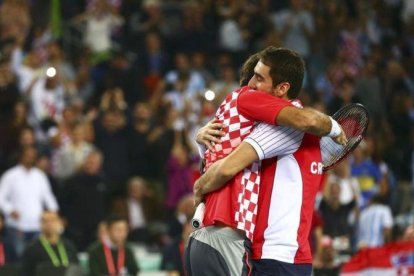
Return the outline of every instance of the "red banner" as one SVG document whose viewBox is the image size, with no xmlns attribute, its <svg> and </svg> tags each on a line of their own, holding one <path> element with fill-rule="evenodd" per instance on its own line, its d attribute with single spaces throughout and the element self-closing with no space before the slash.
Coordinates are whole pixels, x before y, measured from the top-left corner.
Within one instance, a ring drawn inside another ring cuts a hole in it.
<svg viewBox="0 0 414 276">
<path fill-rule="evenodd" d="M 396 275 L 403 276 L 410 275 L 414 276 L 414 241 L 406 241 L 400 242 L 391 243 L 383 247 L 364 249 L 360 251 L 347 262 L 343 266 L 341 275 L 346 276 L 375 276 Z"/>
</svg>

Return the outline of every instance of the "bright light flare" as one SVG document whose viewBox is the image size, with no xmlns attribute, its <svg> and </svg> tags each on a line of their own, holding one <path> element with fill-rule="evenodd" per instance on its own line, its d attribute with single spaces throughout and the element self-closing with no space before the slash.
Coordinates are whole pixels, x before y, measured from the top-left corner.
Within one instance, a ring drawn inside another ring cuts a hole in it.
<svg viewBox="0 0 414 276">
<path fill-rule="evenodd" d="M 215 92 L 211 90 L 207 90 L 204 95 L 206 100 L 210 101 L 214 100 L 216 95 L 215 96 Z"/>
<path fill-rule="evenodd" d="M 57 73 L 55 68 L 53 67 L 49 67 L 46 71 L 46 73 L 47 77 L 52 78 L 56 76 L 56 72 Z"/>
</svg>

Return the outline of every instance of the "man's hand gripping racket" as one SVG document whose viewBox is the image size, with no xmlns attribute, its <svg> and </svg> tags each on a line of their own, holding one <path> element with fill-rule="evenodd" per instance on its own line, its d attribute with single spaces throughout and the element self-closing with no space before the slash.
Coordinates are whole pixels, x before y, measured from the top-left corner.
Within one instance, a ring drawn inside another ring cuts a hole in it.
<svg viewBox="0 0 414 276">
<path fill-rule="evenodd" d="M 348 156 L 357 147 L 364 137 L 369 123 L 369 117 L 366 108 L 360 104 L 349 104 L 338 110 L 332 117 L 339 124 L 342 129 L 342 134 L 333 139 L 330 137 L 322 137 L 320 142 L 322 155 L 323 170 L 326 171 L 334 167 L 342 160 Z M 342 135 L 345 134 L 345 137 Z"/>
</svg>

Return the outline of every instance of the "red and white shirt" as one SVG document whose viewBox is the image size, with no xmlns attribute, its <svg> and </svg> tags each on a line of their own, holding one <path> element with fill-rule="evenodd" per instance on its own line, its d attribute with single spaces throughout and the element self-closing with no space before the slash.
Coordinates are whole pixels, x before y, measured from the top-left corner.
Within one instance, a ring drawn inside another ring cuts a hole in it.
<svg viewBox="0 0 414 276">
<path fill-rule="evenodd" d="M 216 118 L 226 126 L 224 130 L 227 134 L 221 138 L 222 143 L 214 145 L 214 153 L 207 150 L 205 153 L 206 165 L 206 169 L 211 166 L 214 162 L 225 157 L 233 151 L 252 130 L 256 121 L 260 121 L 270 124 L 274 124 L 279 113 L 284 107 L 292 105 L 288 101 L 277 98 L 263 92 L 251 90 L 247 87 L 243 87 L 228 95 L 219 108 L 216 113 Z M 259 162 L 256 162 L 235 177 L 221 189 L 206 195 L 205 200 L 206 208 L 203 223 L 206 226 L 221 223 L 236 228 L 238 224 L 243 224 L 243 229 L 248 227 L 247 236 L 251 235 L 254 230 L 254 221 L 257 214 L 257 202 L 254 202 L 254 198 L 249 198 L 253 194 L 258 194 L 258 188 L 260 177 Z M 248 203 L 243 209 L 240 210 L 238 202 L 244 202 L 245 196 L 249 197 Z M 241 189 L 241 182 L 246 183 L 246 188 Z"/>
<path fill-rule="evenodd" d="M 320 138 L 300 131 L 284 127 L 259 124 L 255 129 L 244 141 L 253 146 L 262 162 L 260 172 L 261 179 L 260 184 L 260 190 L 257 201 L 257 214 L 252 242 L 252 259 L 272 259 L 289 263 L 312 263 L 312 256 L 308 238 L 312 221 L 314 201 L 322 178 L 322 161 L 320 149 Z"/>
</svg>

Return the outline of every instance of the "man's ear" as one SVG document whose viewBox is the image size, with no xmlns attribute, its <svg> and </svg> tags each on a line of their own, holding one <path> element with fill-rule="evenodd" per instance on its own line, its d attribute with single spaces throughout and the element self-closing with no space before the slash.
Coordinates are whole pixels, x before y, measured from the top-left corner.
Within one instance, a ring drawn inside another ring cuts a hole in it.
<svg viewBox="0 0 414 276">
<path fill-rule="evenodd" d="M 287 95 L 288 92 L 290 88 L 290 84 L 287 82 L 283 82 L 279 84 L 274 88 L 274 93 L 276 97 L 281 98 L 288 98 Z"/>
</svg>

